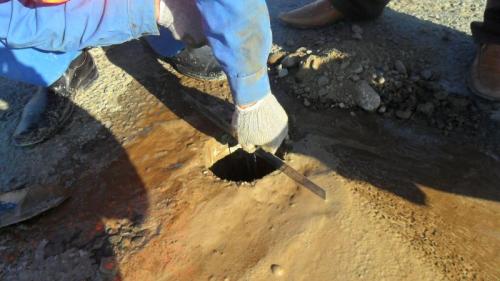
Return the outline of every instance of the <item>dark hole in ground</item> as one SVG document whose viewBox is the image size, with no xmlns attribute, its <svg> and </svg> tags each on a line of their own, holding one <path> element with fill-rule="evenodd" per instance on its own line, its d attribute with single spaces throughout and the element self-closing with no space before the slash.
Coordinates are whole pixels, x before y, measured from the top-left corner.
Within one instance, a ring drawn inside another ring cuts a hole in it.
<svg viewBox="0 0 500 281">
<path fill-rule="evenodd" d="M 260 179 L 276 170 L 261 158 L 254 154 L 250 154 L 241 149 L 240 149 L 217 161 L 210 169 L 216 176 L 222 179 L 237 182 L 252 182 L 255 180 Z"/>
</svg>

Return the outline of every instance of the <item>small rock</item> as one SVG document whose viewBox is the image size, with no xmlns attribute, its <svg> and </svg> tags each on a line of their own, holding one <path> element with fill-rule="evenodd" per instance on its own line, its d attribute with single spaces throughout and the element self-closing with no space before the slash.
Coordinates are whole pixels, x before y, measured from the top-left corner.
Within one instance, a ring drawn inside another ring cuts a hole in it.
<svg viewBox="0 0 500 281">
<path fill-rule="evenodd" d="M 384 106 L 380 106 L 380 108 L 378 110 L 379 113 L 385 113 L 387 110 L 388 109 Z"/>
<path fill-rule="evenodd" d="M 402 74 L 406 75 L 407 73 L 407 69 L 403 62 L 399 60 L 396 60 L 394 64 L 395 69 L 401 74 Z"/>
<path fill-rule="evenodd" d="M 422 113 L 428 116 L 430 116 L 433 114 L 435 107 L 433 103 L 431 102 L 425 102 L 427 103 L 419 104 L 417 107 L 417 111 Z"/>
<path fill-rule="evenodd" d="M 269 57 L 268 60 L 268 64 L 270 65 L 274 65 L 280 62 L 286 55 L 286 53 L 281 51 L 277 51 L 279 52 L 272 53 Z"/>
<path fill-rule="evenodd" d="M 346 105 L 345 104 L 341 102 L 341 104 L 340 102 L 338 106 L 340 107 L 338 108 L 345 109 L 346 107 Z"/>
<path fill-rule="evenodd" d="M 307 59 L 310 61 L 310 67 L 314 70 L 319 70 L 324 61 L 321 57 L 312 55 Z"/>
<path fill-rule="evenodd" d="M 7 111 L 9 108 L 9 104 L 5 101 L 1 99 L 0 100 L 0 111 Z"/>
<path fill-rule="evenodd" d="M 448 97 L 448 93 L 444 91 L 438 91 L 434 93 L 434 98 L 438 100 L 443 100 L 447 98 Z"/>
<path fill-rule="evenodd" d="M 410 118 L 412 114 L 412 111 L 410 110 L 397 110 L 396 112 L 396 116 L 401 119 L 404 119 L 405 120 Z"/>
<path fill-rule="evenodd" d="M 357 64 L 357 63 L 353 65 L 352 68 L 352 73 L 357 74 L 361 74 L 359 73 L 363 72 L 363 66 L 361 64 Z"/>
<path fill-rule="evenodd" d="M 359 40 L 362 40 L 363 38 L 361 33 L 353 33 L 352 38 Z"/>
<path fill-rule="evenodd" d="M 342 69 L 340 70 L 345 70 L 350 64 L 351 63 L 347 60 L 344 60 L 341 64 L 340 68 Z"/>
<path fill-rule="evenodd" d="M 378 77 L 377 82 L 379 85 L 383 85 L 385 82 L 386 81 L 384 77 L 382 76 L 380 77 Z"/>
<path fill-rule="evenodd" d="M 499 110 L 492 112 L 490 116 L 491 120 L 495 121 L 496 122 L 500 123 L 500 110 Z"/>
<path fill-rule="evenodd" d="M 358 25 L 355 24 L 351 26 L 353 27 L 351 28 L 353 33 L 357 33 L 361 34 L 363 33 L 363 29 Z"/>
<path fill-rule="evenodd" d="M 287 76 L 289 72 L 288 73 L 288 69 L 281 67 L 280 66 L 282 65 L 279 65 L 277 69 L 278 73 L 278 77 L 281 78 L 285 77 Z"/>
<path fill-rule="evenodd" d="M 296 66 L 297 66 L 300 61 L 300 59 L 297 55 L 293 54 L 286 56 L 282 61 L 281 63 L 284 68 L 292 68 Z"/>
<path fill-rule="evenodd" d="M 308 107 L 311 106 L 311 103 L 308 99 L 304 99 L 304 103 L 303 101 L 304 106 Z"/>
<path fill-rule="evenodd" d="M 270 268 L 273 275 L 278 276 L 283 276 L 284 274 L 284 270 L 280 265 L 274 264 L 270 266 Z"/>
<path fill-rule="evenodd" d="M 328 77 L 324 76 L 322 76 L 318 79 L 318 83 L 317 81 L 319 87 L 323 87 L 329 84 L 329 82 L 330 82 Z"/>
<path fill-rule="evenodd" d="M 320 89 L 319 89 L 318 93 L 319 97 L 323 97 L 329 94 L 327 93 L 329 92 L 327 88 L 322 88 Z"/>
<path fill-rule="evenodd" d="M 422 71 L 421 70 L 420 76 L 425 80 L 430 80 L 433 76 L 433 74 L 431 70 L 427 69 Z"/>
<path fill-rule="evenodd" d="M 365 110 L 370 112 L 375 110 L 379 107 L 381 103 L 381 99 L 378 93 L 371 87 L 367 81 L 363 80 L 356 85 L 357 90 L 355 97 L 356 104 Z"/>
<path fill-rule="evenodd" d="M 34 260 L 38 263 L 43 261 L 45 257 L 45 248 L 48 243 L 48 241 L 44 239 L 38 245 L 35 251 Z"/>
</svg>

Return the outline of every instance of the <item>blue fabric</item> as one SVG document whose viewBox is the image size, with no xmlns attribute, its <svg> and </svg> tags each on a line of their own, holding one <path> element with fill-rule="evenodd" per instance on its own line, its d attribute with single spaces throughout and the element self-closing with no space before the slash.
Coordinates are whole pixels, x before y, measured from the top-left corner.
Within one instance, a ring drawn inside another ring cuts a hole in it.
<svg viewBox="0 0 500 281">
<path fill-rule="evenodd" d="M 154 0 L 70 0 L 66 4 L 33 8 L 27 8 L 18 0 L 11 0 L 0 5 L 0 39 L 7 46 L 11 48 L 35 48 L 52 52 L 59 51 L 75 51 L 94 46 L 103 46 L 117 44 L 149 34 L 159 34 L 155 18 Z"/>
<path fill-rule="evenodd" d="M 267 60 L 272 44 L 272 36 L 268 11 L 265 0 L 196 0 L 199 9 L 204 19 L 205 34 L 218 60 L 227 74 L 235 102 L 240 105 L 256 102 L 264 97 L 271 91 L 267 71 Z"/>
<path fill-rule="evenodd" d="M 66 70 L 70 64 L 81 52 L 79 51 L 73 51 L 62 53 L 46 52 L 31 48 L 15 49 L 8 48 L 2 43 L 0 43 L 0 76 L 6 77 L 13 80 L 20 81 L 34 85 L 47 87 L 59 79 Z"/>
<path fill-rule="evenodd" d="M 145 38 L 148 43 L 157 54 L 164 57 L 171 57 L 176 55 L 185 48 L 185 44 L 175 39 L 172 34 L 168 29 L 160 27 L 159 30 L 161 35 L 157 36 L 146 36 Z"/>
<path fill-rule="evenodd" d="M 159 34 L 154 15 L 154 0 L 72 0 L 62 5 L 33 8 L 24 7 L 18 0 L 11 0 L 0 4 L 0 41 L 4 48 L 37 48 L 24 51 L 0 52 L 0 62 L 17 52 L 14 57 L 20 62 L 19 69 L 31 68 L 40 74 L 40 78 L 26 79 L 32 83 L 39 83 L 42 79 L 46 85 L 54 73 L 59 71 L 62 76 L 61 66 L 67 65 L 67 59 L 86 47 L 118 44 L 144 35 Z M 216 57 L 227 74 L 235 102 L 241 105 L 258 101 L 270 92 L 270 88 L 266 65 L 272 42 L 271 32 L 268 12 L 265 0 L 195 0 L 203 18 L 205 33 Z M 16 67 L 12 64 L 9 71 L 0 73 L 4 76 L 19 80 L 19 75 L 12 75 L 23 70 L 11 70 Z M 66 56 L 53 54 L 60 51 L 71 53 Z M 35 56 L 36 49 L 45 51 Z M 45 56 L 52 56 L 52 60 L 41 58 Z M 44 65 L 45 67 L 33 66 L 36 64 Z M 55 61 L 61 58 L 61 62 Z"/>
</svg>

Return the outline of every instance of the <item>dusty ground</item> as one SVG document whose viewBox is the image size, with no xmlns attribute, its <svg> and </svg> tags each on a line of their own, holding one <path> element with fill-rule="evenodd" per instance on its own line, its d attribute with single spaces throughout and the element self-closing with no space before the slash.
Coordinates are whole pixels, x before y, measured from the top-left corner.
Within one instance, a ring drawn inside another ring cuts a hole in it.
<svg viewBox="0 0 500 281">
<path fill-rule="evenodd" d="M 275 52 L 300 56 L 283 77 L 278 76 L 284 62 L 278 59 L 270 67 L 275 92 L 291 117 L 291 138 L 285 160 L 328 191 L 325 203 L 278 172 L 249 184 L 220 180 L 209 168 L 227 153 L 227 136 L 212 126 L 183 100 L 182 95 L 190 94 L 223 114 L 230 113 L 228 88 L 223 82 L 204 83 L 182 77 L 151 57 L 137 41 L 93 52 L 101 74 L 99 81 L 89 90 L 79 95 L 77 112 L 70 124 L 55 138 L 31 149 L 14 149 L 9 139 L 23 105 L 29 97 L 31 87 L 0 79 L 0 190 L 5 191 L 30 187 L 40 189 L 65 187 L 73 196 L 58 208 L 26 222 L 0 230 L 0 280 L 500 280 L 500 184 L 499 106 L 470 97 L 465 85 L 466 69 L 475 51 L 468 30 L 469 21 L 480 18 L 484 1 L 441 2 L 435 1 L 394 1 L 381 19 L 352 26 L 349 22 L 315 31 L 294 31 L 279 25 L 274 18 L 279 10 L 299 6 L 301 1 L 269 1 L 276 41 Z M 361 109 L 358 86 L 362 80 L 373 88 L 381 100 L 372 113 Z M 224 164 L 231 168 L 242 163 L 237 161 Z M 317 68 L 306 64 L 317 59 Z"/>
</svg>

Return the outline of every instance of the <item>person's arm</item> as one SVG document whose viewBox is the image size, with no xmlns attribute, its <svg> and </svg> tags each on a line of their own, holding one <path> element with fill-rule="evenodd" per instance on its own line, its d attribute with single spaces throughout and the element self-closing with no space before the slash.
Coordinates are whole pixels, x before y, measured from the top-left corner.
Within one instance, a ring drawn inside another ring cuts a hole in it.
<svg viewBox="0 0 500 281">
<path fill-rule="evenodd" d="M 44 6 L 26 7 L 20 1 L 14 0 L 0 5 L 0 40 L 10 48 L 35 48 L 47 51 L 73 51 L 95 46 L 103 46 L 117 44 L 149 34 L 158 34 L 155 12 L 155 6 L 154 1 L 134 0 L 71 0 L 63 4 Z"/>
<path fill-rule="evenodd" d="M 272 44 L 272 36 L 269 16 L 265 0 L 195 0 L 203 19 L 205 34 L 216 57 L 227 74 L 236 107 L 233 117 L 233 126 L 239 142 L 246 151 L 253 152 L 258 146 L 270 152 L 275 153 L 288 133 L 288 116 L 282 107 L 271 92 L 267 69 L 267 60 Z"/>
<path fill-rule="evenodd" d="M 205 33 L 216 57 L 227 74 L 234 98 L 236 104 L 242 106 L 254 103 L 271 92 L 267 70 L 267 60 L 272 44 L 272 37 L 269 16 L 265 0 L 195 0 L 203 18 Z"/>
</svg>

